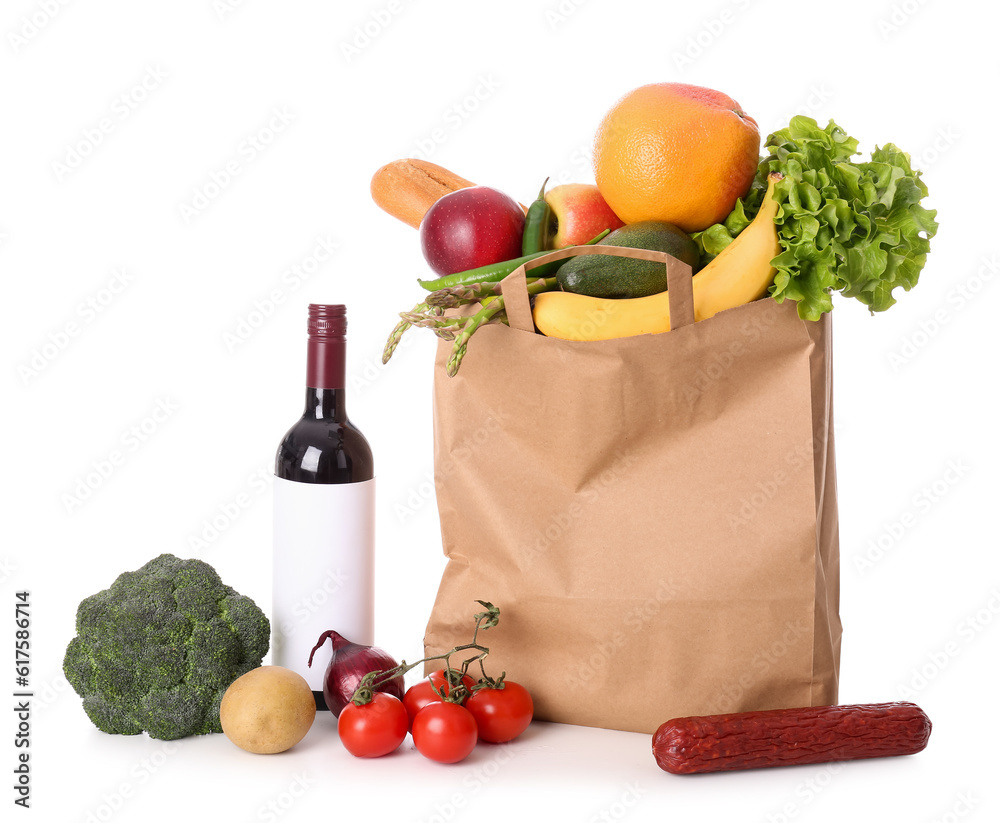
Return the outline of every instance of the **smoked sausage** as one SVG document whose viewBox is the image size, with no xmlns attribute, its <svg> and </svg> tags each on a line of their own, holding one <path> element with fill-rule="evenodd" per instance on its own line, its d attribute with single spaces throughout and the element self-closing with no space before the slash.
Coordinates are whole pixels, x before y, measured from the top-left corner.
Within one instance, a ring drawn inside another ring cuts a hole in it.
<svg viewBox="0 0 1000 823">
<path fill-rule="evenodd" d="M 678 718 L 662 724 L 653 736 L 652 747 L 655 760 L 661 768 L 673 774 L 688 774 L 776 766 L 853 760 L 865 758 L 913 754 L 926 748 L 932 726 L 926 714 L 912 702 L 886 703 L 813 707 Z"/>
</svg>

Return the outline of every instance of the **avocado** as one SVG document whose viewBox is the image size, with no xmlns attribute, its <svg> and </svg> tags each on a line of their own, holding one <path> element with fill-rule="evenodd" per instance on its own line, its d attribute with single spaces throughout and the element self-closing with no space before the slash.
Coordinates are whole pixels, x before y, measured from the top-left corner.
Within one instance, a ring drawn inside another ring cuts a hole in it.
<svg viewBox="0 0 1000 823">
<path fill-rule="evenodd" d="M 571 258 L 558 270 L 557 283 L 565 291 L 602 298 L 638 298 L 667 291 L 666 267 L 661 263 L 597 254 Z M 600 244 L 644 249 L 665 252 L 696 269 L 699 261 L 699 250 L 694 242 L 683 230 L 672 224 L 660 221 L 645 221 L 626 225 L 610 233 Z"/>
</svg>

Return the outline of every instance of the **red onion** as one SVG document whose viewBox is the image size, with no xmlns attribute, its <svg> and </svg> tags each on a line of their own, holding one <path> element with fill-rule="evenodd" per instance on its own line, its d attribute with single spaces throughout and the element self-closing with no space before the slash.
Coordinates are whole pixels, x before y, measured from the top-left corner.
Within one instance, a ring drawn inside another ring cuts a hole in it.
<svg viewBox="0 0 1000 823">
<path fill-rule="evenodd" d="M 377 647 L 358 645 L 347 640 L 336 631 L 331 630 L 323 633 L 312 650 L 308 663 L 311 668 L 314 654 L 328 639 L 332 640 L 333 652 L 324 677 L 323 693 L 328 708 L 336 717 L 351 700 L 360 682 L 365 675 L 375 670 L 386 671 L 396 668 L 398 664 L 389 654 Z M 374 691 L 384 692 L 402 700 L 404 693 L 404 680 L 401 674 L 375 687 Z"/>
</svg>

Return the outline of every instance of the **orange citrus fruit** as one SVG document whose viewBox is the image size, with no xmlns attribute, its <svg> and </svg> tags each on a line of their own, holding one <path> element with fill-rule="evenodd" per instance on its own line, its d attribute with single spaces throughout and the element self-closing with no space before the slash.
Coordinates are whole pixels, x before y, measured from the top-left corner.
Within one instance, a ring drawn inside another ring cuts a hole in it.
<svg viewBox="0 0 1000 823">
<path fill-rule="evenodd" d="M 724 219 L 751 186 L 759 159 L 760 137 L 756 122 L 729 96 L 711 89 L 679 83 L 658 83 L 641 86 L 622 97 L 606 114 L 597 131 L 594 148 L 594 170 L 597 187 L 614 212 L 626 223 L 655 220 L 674 224 L 689 232 L 698 231 Z"/>
</svg>

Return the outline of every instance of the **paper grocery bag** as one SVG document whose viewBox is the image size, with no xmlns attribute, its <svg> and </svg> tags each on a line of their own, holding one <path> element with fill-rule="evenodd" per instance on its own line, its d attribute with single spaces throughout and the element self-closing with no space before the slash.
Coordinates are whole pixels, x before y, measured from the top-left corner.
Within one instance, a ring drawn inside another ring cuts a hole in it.
<svg viewBox="0 0 1000 823">
<path fill-rule="evenodd" d="M 448 560 L 425 634 L 426 654 L 439 654 L 470 639 L 477 599 L 500 606 L 500 624 L 479 637 L 489 647 L 488 672 L 495 677 L 502 671 L 531 690 L 537 719 L 650 733 L 668 719 L 682 716 L 836 703 L 840 647 L 838 534 L 832 415 L 830 317 L 814 322 L 799 320 L 794 303 L 765 298 L 693 323 L 690 270 L 675 261 L 668 264 L 671 331 L 604 341 L 564 341 L 533 333 L 523 269 L 503 282 L 510 325 L 486 325 L 476 332 L 455 378 L 444 373 L 450 342 L 440 344 L 435 368 L 434 415 L 435 478 L 444 552 Z M 631 250 L 585 247 L 584 253 L 628 254 Z M 674 259 L 644 252 L 644 259 Z"/>
</svg>

